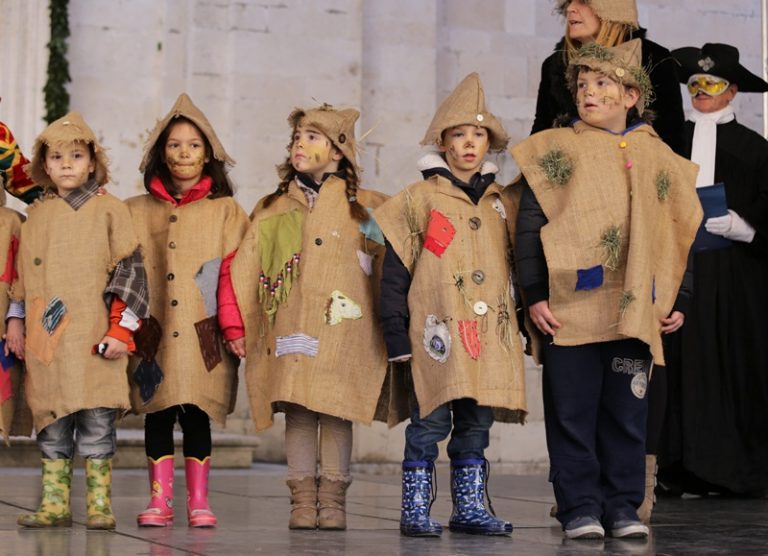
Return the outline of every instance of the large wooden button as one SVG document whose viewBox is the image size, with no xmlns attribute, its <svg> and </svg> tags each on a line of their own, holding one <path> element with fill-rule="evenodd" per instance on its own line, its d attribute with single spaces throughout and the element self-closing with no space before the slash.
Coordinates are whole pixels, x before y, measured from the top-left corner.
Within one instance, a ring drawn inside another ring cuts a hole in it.
<svg viewBox="0 0 768 556">
<path fill-rule="evenodd" d="M 474 304 L 473 309 L 474 313 L 479 316 L 481 316 L 485 315 L 488 311 L 488 306 L 485 302 L 481 301 L 479 301 Z"/>
<path fill-rule="evenodd" d="M 178 335 L 180 335 L 178 331 L 174 331 L 172 334 L 173 337 L 176 338 L 180 336 Z"/>
<path fill-rule="evenodd" d="M 472 230 L 476 230 L 480 228 L 481 224 L 481 221 L 479 217 L 473 217 L 469 219 L 469 226 Z"/>
<path fill-rule="evenodd" d="M 483 283 L 485 279 L 485 275 L 483 271 L 481 270 L 475 270 L 472 274 L 472 278 L 473 282 L 479 285 Z"/>
<path fill-rule="evenodd" d="M 171 306 L 175 306 L 174 307 L 178 305 L 178 300 L 174 299 L 170 301 Z"/>
<path fill-rule="evenodd" d="M 42 264 L 42 260 L 38 257 L 35 257 L 33 261 L 34 265 L 38 266 Z"/>
<path fill-rule="evenodd" d="M 176 276 L 172 273 L 169 273 L 167 276 L 167 280 L 169 281 L 173 281 L 175 277 Z"/>
<path fill-rule="evenodd" d="M 172 222 L 172 223 L 177 221 L 178 219 L 177 215 L 172 215 L 169 217 L 169 221 Z"/>
<path fill-rule="evenodd" d="M 315 240 L 315 244 L 318 246 L 322 245 L 323 241 L 321 238 L 316 238 Z"/>
</svg>

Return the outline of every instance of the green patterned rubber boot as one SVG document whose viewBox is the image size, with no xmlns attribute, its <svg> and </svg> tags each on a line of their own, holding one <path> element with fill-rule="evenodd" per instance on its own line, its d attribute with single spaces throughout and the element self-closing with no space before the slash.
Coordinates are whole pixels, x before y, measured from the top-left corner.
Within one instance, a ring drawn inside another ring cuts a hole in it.
<svg viewBox="0 0 768 556">
<path fill-rule="evenodd" d="M 39 508 L 36 512 L 29 514 L 23 514 L 18 517 L 17 524 L 23 527 L 34 528 L 63 527 L 71 527 L 72 521 L 70 506 L 70 496 L 72 476 L 72 459 L 48 459 L 42 458 L 42 496 Z"/>
<path fill-rule="evenodd" d="M 86 529 L 112 530 L 116 528 L 116 521 L 111 508 L 112 459 L 96 459 L 90 458 L 86 460 L 86 492 L 87 514 Z"/>
</svg>

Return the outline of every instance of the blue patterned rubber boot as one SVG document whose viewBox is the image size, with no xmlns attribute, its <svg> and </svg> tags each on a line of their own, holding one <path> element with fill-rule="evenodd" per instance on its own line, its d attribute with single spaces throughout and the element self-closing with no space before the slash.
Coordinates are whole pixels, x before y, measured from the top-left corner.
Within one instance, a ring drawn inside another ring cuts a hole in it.
<svg viewBox="0 0 768 556">
<path fill-rule="evenodd" d="M 402 501 L 400 527 L 400 531 L 403 536 L 414 537 L 439 537 L 442 532 L 442 525 L 430 519 L 429 514 L 434 497 L 434 468 L 432 463 L 424 461 L 404 461 L 402 468 Z"/>
<path fill-rule="evenodd" d="M 486 492 L 486 482 L 488 474 L 488 461 L 483 459 L 452 460 L 451 471 L 451 492 L 453 504 L 453 510 L 449 523 L 449 530 L 456 532 L 481 535 L 507 535 L 511 533 L 513 528 L 511 523 L 496 518 L 488 497 L 489 510 L 485 508 Z"/>
</svg>

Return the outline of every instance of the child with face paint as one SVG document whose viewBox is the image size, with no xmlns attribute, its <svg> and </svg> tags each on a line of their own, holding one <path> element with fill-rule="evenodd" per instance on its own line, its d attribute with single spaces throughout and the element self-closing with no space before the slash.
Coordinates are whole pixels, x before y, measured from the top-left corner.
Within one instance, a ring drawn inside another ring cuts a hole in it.
<svg viewBox="0 0 768 556">
<path fill-rule="evenodd" d="M 489 464 L 483 455 L 489 444 L 489 431 L 495 419 L 505 422 L 522 422 L 526 414 L 523 356 L 516 319 L 509 254 L 511 250 L 506 219 L 514 205 L 495 180 L 496 166 L 484 158 L 489 150 L 502 151 L 509 139 L 498 119 L 486 109 L 483 88 L 477 73 L 468 75 L 440 105 L 421 144 L 436 146 L 440 152 L 423 156 L 418 165 L 425 179 L 407 187 L 374 212 L 387 240 L 381 291 L 382 325 L 390 361 L 408 364 L 398 367 L 413 386 L 402 401 L 415 400 L 398 418 L 411 420 L 405 432 L 400 530 L 403 536 L 428 537 L 441 536 L 442 526 L 430 518 L 438 443 L 451 435 L 447 450 L 451 463 L 451 493 L 453 509 L 449 524 L 451 531 L 483 535 L 509 535 L 513 524 L 497 518 L 485 504 Z"/>
<path fill-rule="evenodd" d="M 288 158 L 277 168 L 281 180 L 277 190 L 258 202 L 251 216 L 251 224 L 230 266 L 226 260 L 219 289 L 220 305 L 230 305 L 235 311 L 219 313 L 229 348 L 241 357 L 246 354 L 246 377 L 254 425 L 260 431 L 272 425 L 274 412 L 285 411 L 285 439 L 291 506 L 289 529 L 346 529 L 345 499 L 351 480 L 352 421 L 370 424 L 374 417 L 387 366 L 378 320 L 375 296 L 384 248 L 382 235 L 370 212 L 385 200 L 384 194 L 360 188 L 354 130 L 359 113 L 352 109 L 337 110 L 325 104 L 318 108 L 293 110 L 288 119 L 292 132 Z"/>
<path fill-rule="evenodd" d="M 634 40 L 613 48 L 587 44 L 572 57 L 567 76 L 580 117 L 571 127 L 539 132 L 511 149 L 524 178 L 516 231 L 518 277 L 529 313 L 528 328 L 535 342 L 534 356 L 544 364 L 543 390 L 550 473 L 557 502 L 557 518 L 562 524 L 567 538 L 602 538 L 607 528 L 613 537 L 647 537 L 648 529 L 636 513 L 644 498 L 644 461 L 647 409 L 646 389 L 652 364 L 664 364 L 661 335 L 681 328 L 689 293 L 680 291 L 689 251 L 702 215 L 694 187 L 696 166 L 678 156 L 660 140 L 653 128 L 642 120 L 651 90 L 650 80 L 640 65 L 640 41 Z"/>
<path fill-rule="evenodd" d="M 26 168 L 29 177 L 48 191 L 44 198 L 29 207 L 27 221 L 22 225 L 18 258 L 18 276 L 11 290 L 5 355 L 11 352 L 26 363 L 25 393 L 37 433 L 37 443 L 42 453 L 42 499 L 38 511 L 18 517 L 19 526 L 34 528 L 71 526 L 70 492 L 75 444 L 86 462 L 87 506 L 87 529 L 114 529 L 116 525 L 111 508 L 111 465 L 116 446 L 115 419 L 130 406 L 126 373 L 127 353 L 134 350 L 133 336 L 148 313 L 146 279 L 138 242 L 127 207 L 103 189 L 109 178 L 106 155 L 80 114 L 72 112 L 49 125 L 36 140 L 33 160 Z M 13 267 L 6 267 L 6 273 L 13 274 Z"/>
<path fill-rule="evenodd" d="M 222 424 L 235 405 L 237 361 L 224 352 L 217 320 L 217 283 L 222 260 L 235 250 L 247 225 L 247 217 L 235 200 L 226 169 L 235 163 L 227 154 L 206 117 L 186 94 L 181 94 L 169 113 L 159 121 L 149 136 L 140 168 L 147 194 L 127 200 L 147 262 L 151 315 L 137 341 L 137 356 L 131 366 L 131 400 L 134 411 L 145 414 L 145 447 L 148 460 L 151 497 L 148 507 L 137 516 L 139 526 L 168 526 L 173 521 L 174 425 L 178 419 L 182 429 L 187 491 L 187 518 L 190 527 L 214 527 L 218 521 L 208 505 L 208 480 L 211 461 L 211 440 L 210 419 Z"/>
<path fill-rule="evenodd" d="M 764 316 L 768 308 L 768 178 L 768 143 L 762 135 L 738 122 L 733 101 L 737 94 L 767 92 L 768 83 L 741 65 L 737 48 L 722 43 L 708 43 L 700 47 L 683 47 L 672 52 L 680 67 L 680 80 L 687 85 L 693 108 L 686 123 L 686 154 L 701 167 L 697 180 L 697 187 L 723 183 L 728 212 L 705 221 L 705 230 L 730 240 L 729 246 L 694 253 L 693 273 L 696 286 L 687 320 L 673 345 L 678 356 L 670 367 L 670 421 L 664 425 L 669 434 L 660 454 L 659 483 L 675 491 L 702 494 L 713 492 L 760 497 L 768 488 L 768 391 L 765 387 L 768 367 L 768 329 Z"/>
</svg>

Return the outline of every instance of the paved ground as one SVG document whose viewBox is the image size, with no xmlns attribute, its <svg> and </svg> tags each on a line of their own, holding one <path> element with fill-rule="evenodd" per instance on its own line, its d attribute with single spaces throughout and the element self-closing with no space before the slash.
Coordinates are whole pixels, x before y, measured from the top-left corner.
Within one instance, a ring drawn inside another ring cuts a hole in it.
<svg viewBox="0 0 768 556">
<path fill-rule="evenodd" d="M 75 472 L 73 510 L 77 522 L 70 530 L 19 530 L 15 523 L 17 513 L 34 508 L 40 481 L 37 469 L 0 469 L 0 554 L 16 556 L 112 556 L 135 555 L 172 556 L 243 555 L 248 554 L 355 555 L 555 555 L 617 554 L 628 555 L 768 555 L 768 500 L 734 500 L 715 498 L 660 501 L 655 515 L 652 538 L 647 542 L 608 540 L 604 541 L 564 541 L 558 524 L 548 515 L 553 499 L 545 477 L 492 475 L 491 490 L 497 514 L 514 522 L 515 530 L 510 538 L 479 538 L 445 532 L 441 539 L 406 539 L 398 534 L 400 494 L 399 477 L 358 475 L 348 495 L 349 529 L 345 532 L 288 532 L 287 523 L 289 504 L 281 466 L 256 465 L 250 470 L 231 471 L 215 470 L 211 481 L 213 507 L 219 517 L 220 527 L 212 530 L 188 530 L 183 510 L 184 474 L 177 471 L 176 499 L 180 517 L 172 529 L 138 529 L 134 517 L 147 503 L 146 473 L 138 470 L 119 470 L 115 472 L 114 489 L 118 529 L 115 533 L 87 532 L 84 527 L 84 488 L 82 470 Z M 434 516 L 446 524 L 451 509 L 446 470 L 440 470 L 438 499 L 433 509 Z"/>
</svg>

